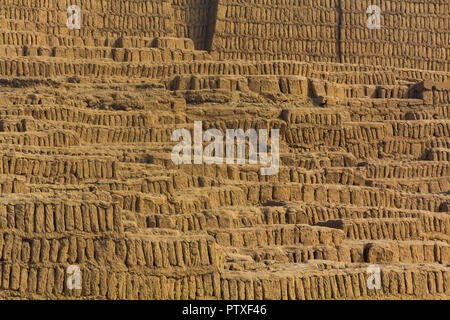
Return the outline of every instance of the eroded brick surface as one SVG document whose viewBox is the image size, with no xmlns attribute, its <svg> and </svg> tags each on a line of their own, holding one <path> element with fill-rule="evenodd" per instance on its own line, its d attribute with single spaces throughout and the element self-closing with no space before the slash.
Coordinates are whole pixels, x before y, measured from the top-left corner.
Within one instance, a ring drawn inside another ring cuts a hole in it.
<svg viewBox="0 0 450 320">
<path fill-rule="evenodd" d="M 378 1 L 384 15 L 380 31 L 365 28 L 367 1 L 294 0 L 208 1 L 204 0 L 112 1 L 76 1 L 83 11 L 80 30 L 68 30 L 66 23 L 69 1 L 0 0 L 0 298 L 207 299 L 450 299 L 450 161 L 449 3 L 444 1 Z M 261 175 L 260 165 L 212 164 L 174 164 L 171 157 L 173 131 L 182 127 L 192 132 L 194 121 L 201 121 L 206 129 L 280 129 L 280 168 L 274 176 Z M 377 265 L 382 269 L 380 289 L 371 290 L 366 286 L 368 265 Z M 81 269 L 81 289 L 68 289 L 66 269 L 73 264 Z"/>
</svg>

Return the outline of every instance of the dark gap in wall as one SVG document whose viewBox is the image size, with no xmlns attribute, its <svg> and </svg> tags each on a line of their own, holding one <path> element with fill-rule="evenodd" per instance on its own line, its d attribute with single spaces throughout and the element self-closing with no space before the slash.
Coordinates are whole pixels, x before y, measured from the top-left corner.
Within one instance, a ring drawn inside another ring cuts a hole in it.
<svg viewBox="0 0 450 320">
<path fill-rule="evenodd" d="M 338 28 L 337 33 L 337 42 L 336 46 L 338 62 L 342 63 L 342 34 L 343 30 L 342 25 L 342 14 L 343 16 L 342 7 L 342 0 L 336 0 L 337 2 L 336 7 L 338 12 L 338 16 L 337 27 Z"/>
<path fill-rule="evenodd" d="M 215 32 L 216 24 L 217 17 L 218 3 L 219 0 L 211 0 L 209 5 L 208 12 L 208 22 L 206 35 L 205 42 L 204 50 L 211 51 L 213 37 Z"/>
<path fill-rule="evenodd" d="M 192 39 L 196 50 L 208 50 L 211 46 L 210 41 L 211 43 L 215 27 L 215 21 L 217 4 L 218 0 L 171 0 L 171 2 L 174 13 L 173 20 L 174 18 L 175 33 L 177 37 L 183 37 Z"/>
</svg>

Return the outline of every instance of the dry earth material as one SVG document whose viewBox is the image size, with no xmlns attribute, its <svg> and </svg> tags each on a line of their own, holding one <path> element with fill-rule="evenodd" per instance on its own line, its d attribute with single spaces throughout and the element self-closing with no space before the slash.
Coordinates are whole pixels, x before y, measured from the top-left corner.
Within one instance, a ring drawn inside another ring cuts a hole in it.
<svg viewBox="0 0 450 320">
<path fill-rule="evenodd" d="M 426 299 L 450 299 L 450 101 L 449 60 L 450 5 L 448 0 L 359 1 L 349 0 L 108 0 L 0 0 L 0 298 L 5 299 Z M 206 129 L 280 129 L 280 168 L 276 175 L 263 176 L 259 165 L 213 164 L 174 164 L 171 157 L 173 130 L 183 128 L 193 131 L 194 121 L 201 121 Z M 366 9 L 372 3 L 382 7 L 382 29 L 372 31 L 366 27 Z M 74 3 L 81 8 L 82 17 L 80 30 L 68 30 L 66 8 Z M 369 289 L 367 267 L 377 265 L 381 271 L 380 289 Z M 77 265 L 81 272 L 81 287 L 69 289 L 67 267 Z"/>
</svg>

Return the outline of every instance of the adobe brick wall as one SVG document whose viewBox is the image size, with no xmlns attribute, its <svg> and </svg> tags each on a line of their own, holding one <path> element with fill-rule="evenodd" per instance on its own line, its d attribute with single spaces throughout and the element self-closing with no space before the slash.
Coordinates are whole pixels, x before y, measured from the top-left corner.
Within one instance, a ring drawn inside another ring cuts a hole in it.
<svg viewBox="0 0 450 320">
<path fill-rule="evenodd" d="M 15 21 L 17 31 L 40 32 L 51 37 L 63 35 L 75 36 L 92 42 L 99 38 L 116 38 L 122 36 L 192 38 L 196 50 L 210 50 L 223 59 L 319 61 L 391 66 L 427 70 L 448 71 L 450 56 L 449 36 L 450 22 L 450 4 L 443 0 L 409 0 L 400 2 L 396 0 L 365 0 L 361 1 L 345 0 L 175 0 L 138 1 L 122 0 L 117 1 L 83 0 L 42 1 L 30 0 L 25 3 L 12 0 L 0 0 L 0 17 Z M 82 29 L 70 30 L 66 27 L 67 7 L 76 4 L 82 9 Z M 365 24 L 369 16 L 366 11 L 371 4 L 381 7 L 381 30 L 369 30 Z M 111 41 L 104 40 L 106 46 Z"/>
<path fill-rule="evenodd" d="M 215 33 L 212 42 L 212 50 L 217 52 L 220 58 L 229 59 L 268 60 L 294 60 L 357 63 L 443 71 L 449 71 L 450 48 L 448 31 L 450 27 L 450 5 L 447 1 L 437 0 L 426 1 L 420 0 L 395 1 L 365 0 L 361 1 L 347 0 L 250 0 L 245 2 L 236 0 L 219 0 Z M 366 11 L 370 5 L 378 5 L 382 10 L 381 19 L 382 28 L 378 30 L 369 30 L 365 24 L 369 16 Z"/>
</svg>

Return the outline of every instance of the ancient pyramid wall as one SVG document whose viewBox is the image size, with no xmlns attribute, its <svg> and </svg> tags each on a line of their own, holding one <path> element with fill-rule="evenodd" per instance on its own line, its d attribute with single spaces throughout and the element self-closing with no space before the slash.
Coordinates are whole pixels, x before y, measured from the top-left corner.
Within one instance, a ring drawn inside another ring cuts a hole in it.
<svg viewBox="0 0 450 320">
<path fill-rule="evenodd" d="M 122 36 L 191 38 L 197 50 L 212 50 L 222 59 L 315 61 L 369 64 L 442 71 L 449 71 L 450 47 L 450 37 L 448 31 L 450 27 L 450 4 L 444 0 L 373 1 L 333 0 L 241 0 L 169 0 L 143 1 L 121 0 L 117 1 L 83 0 L 42 1 L 22 0 L 1 0 L 0 17 L 24 23 L 22 29 L 50 35 L 67 35 L 76 36 L 92 42 L 92 38 L 118 37 Z M 78 30 L 69 30 L 66 25 L 67 17 L 66 9 L 71 5 L 78 5 L 82 11 L 82 28 Z M 367 29 L 366 22 L 369 16 L 366 11 L 371 4 L 381 7 L 381 30 Z"/>
<path fill-rule="evenodd" d="M 368 0 L 360 1 L 346 0 L 341 2 L 342 15 L 341 30 L 341 41 L 342 62 L 366 64 L 372 64 L 431 70 L 449 71 L 450 49 L 450 2 L 446 0 L 411 0 L 407 1 L 389 0 Z M 372 4 L 377 5 L 382 9 L 381 20 L 382 28 L 378 30 L 369 30 L 366 26 L 367 15 L 366 10 Z"/>
<path fill-rule="evenodd" d="M 228 59 L 264 60 L 272 59 L 277 60 L 337 61 L 338 19 L 336 1 L 324 0 L 279 0 L 275 1 L 259 0 L 244 1 L 232 0 L 230 1 L 219 1 L 215 34 L 212 45 L 212 49 L 218 52 L 221 58 Z"/>
<path fill-rule="evenodd" d="M 414 9 L 392 4 L 392 12 L 406 12 L 397 28 L 394 14 L 382 19 L 386 29 L 376 31 L 383 41 L 361 47 L 358 43 L 373 34 L 353 26 L 365 22 L 364 1 L 226 0 L 40 1 L 0 0 L 0 299 L 8 299 L 398 299 L 450 299 L 450 87 L 447 63 L 448 53 L 448 2 L 416 1 L 419 10 L 430 9 L 430 18 L 418 18 L 414 27 L 406 17 Z M 170 156 L 176 144 L 171 138 L 176 127 L 192 132 L 194 121 L 202 121 L 204 130 L 216 127 L 223 135 L 227 129 L 280 129 L 280 169 L 274 176 L 261 175 L 261 164 L 175 164 Z M 83 9 L 81 30 L 68 30 L 66 7 L 75 3 Z M 379 265 L 381 287 L 370 290 L 368 265 Z M 70 267 L 79 266 L 80 288 L 69 288 Z M 438 21 L 439 26 L 431 27 L 428 21 Z M 380 49 L 393 50 L 392 57 Z M 409 64 L 418 68 L 400 69 Z"/>
<path fill-rule="evenodd" d="M 449 43 L 450 15 L 450 5 L 448 1 L 436 0 L 383 1 L 325 0 L 256 0 L 244 1 L 234 0 L 228 1 L 220 0 L 218 8 L 216 30 L 211 47 L 224 59 L 277 60 L 293 60 L 358 63 L 445 71 L 449 70 L 450 47 Z M 378 5 L 381 10 L 381 30 L 367 28 L 366 23 L 369 16 L 365 11 L 372 5 Z"/>
<path fill-rule="evenodd" d="M 173 23 L 173 10 L 170 2 L 163 0 L 142 1 L 128 0 L 103 1 L 98 0 L 0 0 L 0 17 L 20 22 L 24 22 L 25 28 L 50 35 L 71 35 L 85 37 L 100 37 L 128 35 L 152 37 L 173 35 L 174 30 Z M 67 7 L 77 5 L 82 11 L 82 28 L 78 30 L 69 30 L 66 25 L 67 19 Z"/>
</svg>

